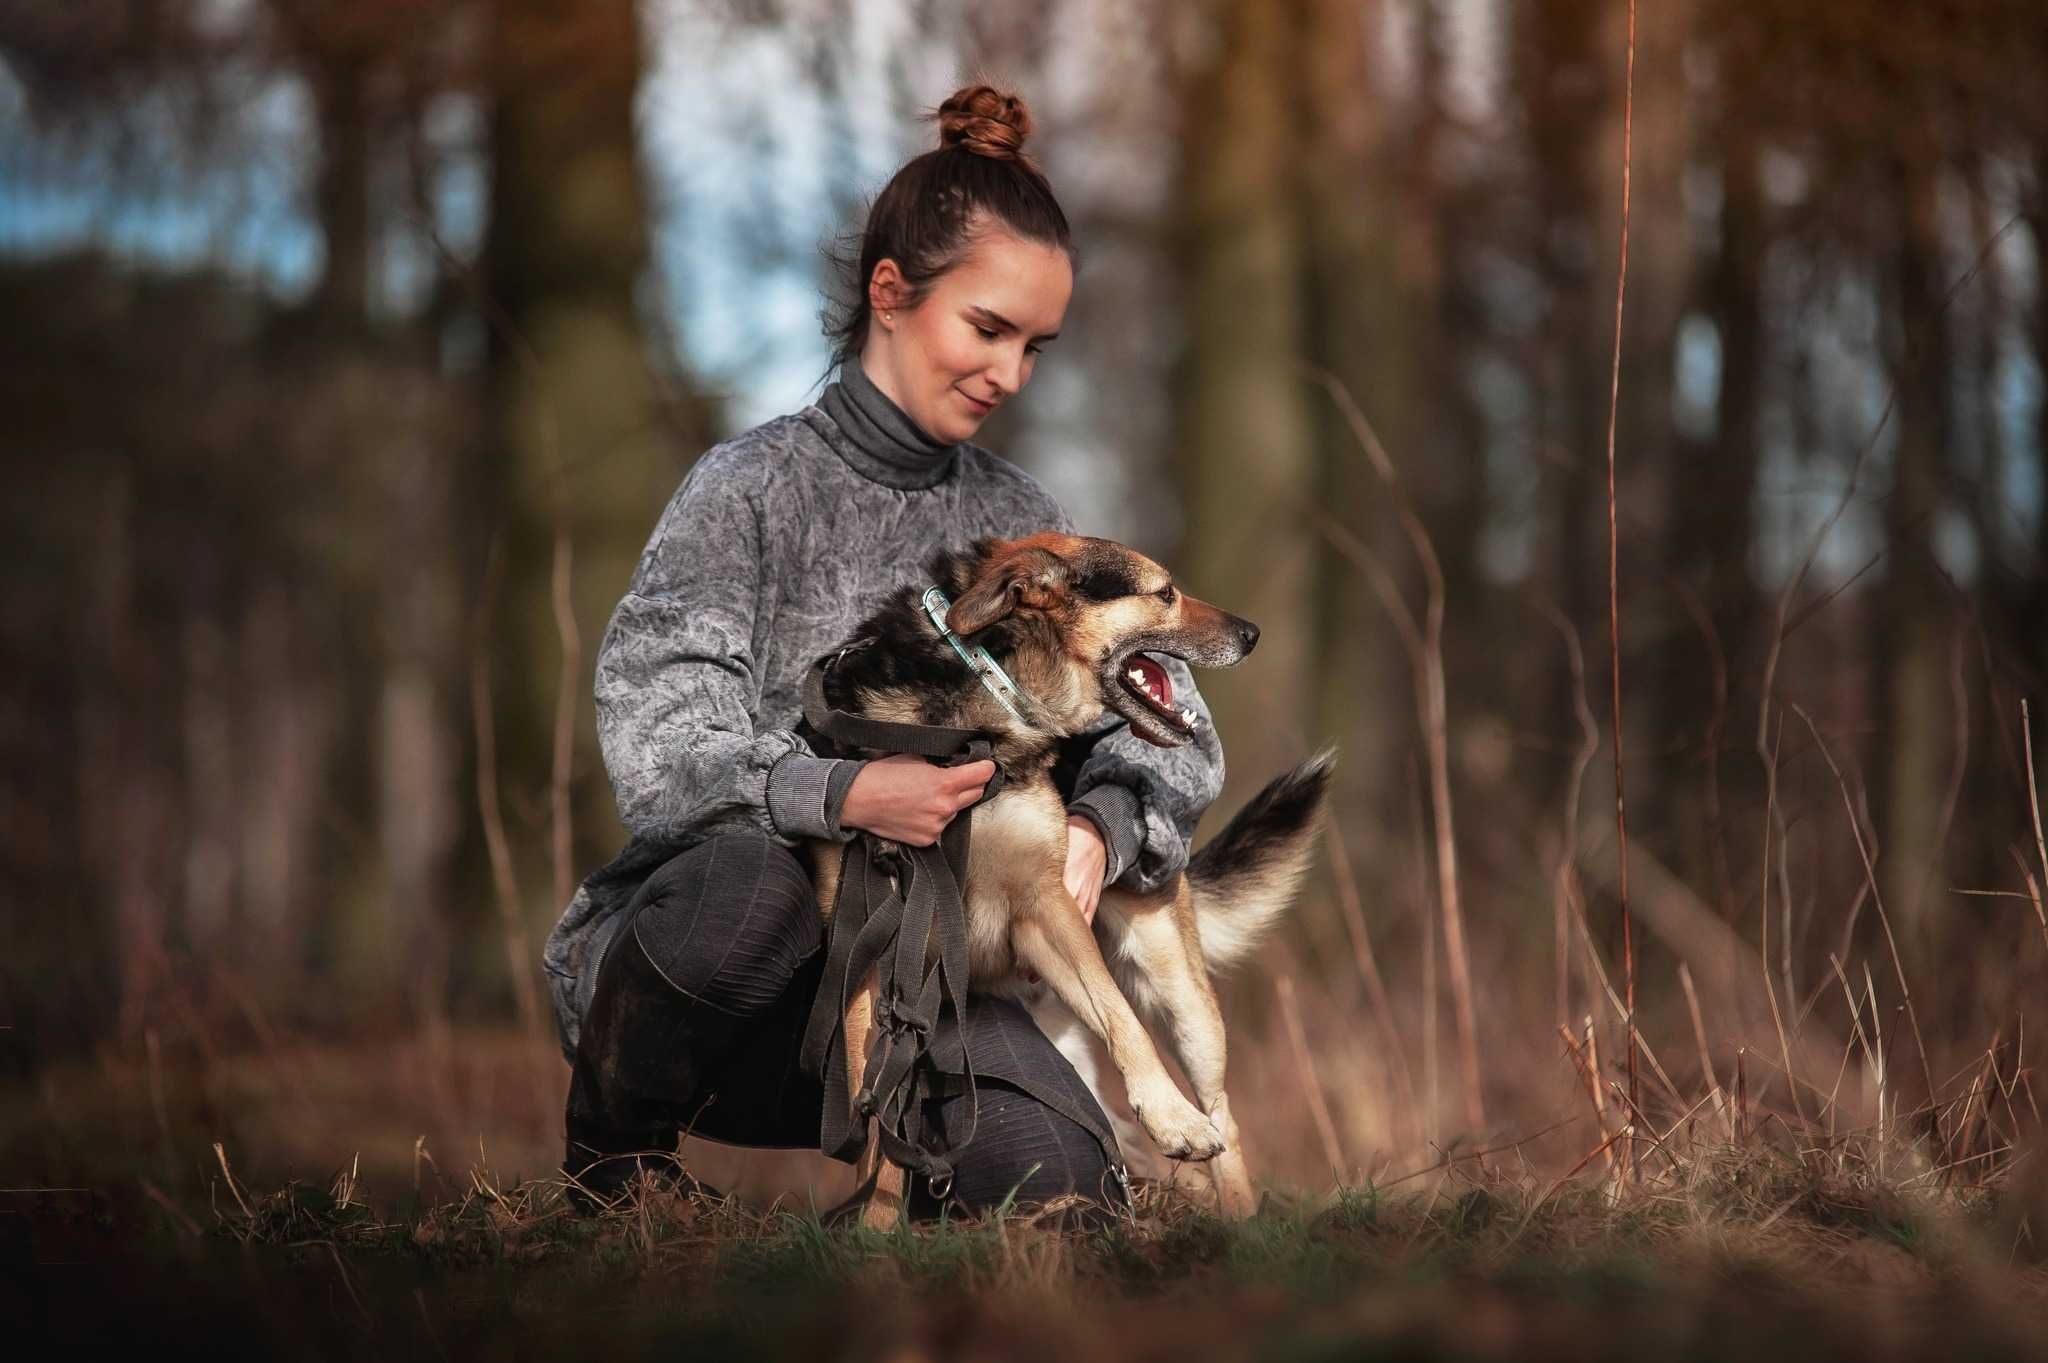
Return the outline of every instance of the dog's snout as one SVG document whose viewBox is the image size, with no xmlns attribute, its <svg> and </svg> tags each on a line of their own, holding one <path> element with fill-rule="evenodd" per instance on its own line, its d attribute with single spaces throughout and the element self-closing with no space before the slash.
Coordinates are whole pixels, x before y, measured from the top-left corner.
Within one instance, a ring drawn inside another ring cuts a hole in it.
<svg viewBox="0 0 2048 1363">
<path fill-rule="evenodd" d="M 1249 654 L 1255 647 L 1260 635 L 1260 630 L 1255 624 L 1247 620 L 1237 619 L 1235 625 L 1244 653 Z"/>
</svg>

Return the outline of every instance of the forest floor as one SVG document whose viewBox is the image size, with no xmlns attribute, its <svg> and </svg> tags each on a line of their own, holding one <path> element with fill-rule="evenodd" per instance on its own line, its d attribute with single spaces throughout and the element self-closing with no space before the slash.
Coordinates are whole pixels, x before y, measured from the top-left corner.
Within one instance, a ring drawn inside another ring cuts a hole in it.
<svg viewBox="0 0 2048 1363">
<path fill-rule="evenodd" d="M 64 1347 L 148 1343 L 159 1353 L 307 1357 L 570 1357 L 683 1346 L 715 1358 L 1407 1359 L 2048 1358 L 2048 1186 L 2021 1161 L 2017 1178 L 1968 1188 L 1754 1139 L 1741 1148 L 1712 1138 L 1644 1157 L 1640 1182 L 1617 1189 L 1600 1159 L 1569 1180 L 1506 1157 L 1458 1160 L 1424 1178 L 1320 1194 L 1270 1193 L 1256 1218 L 1227 1225 L 1159 1188 L 1141 1187 L 1136 1216 L 1092 1229 L 1064 1229 L 1045 1216 L 1017 1215 L 883 1234 L 825 1224 L 811 1201 L 640 1188 L 598 1215 L 577 1214 L 551 1172 L 559 1098 L 532 1076 L 527 1048 L 463 1039 L 474 1072 L 442 1094 L 457 1123 L 483 1114 L 494 1137 L 460 1160 L 453 1137 L 400 1136 L 407 1056 L 352 1070 L 347 1050 L 297 1051 L 261 1066 L 222 1054 L 187 1065 L 107 1060 L 49 1071 L 0 1093 L 1 1327 Z M 705 1178 L 718 1152 L 690 1145 L 684 1155 Z M 306 1150 L 351 1150 L 317 1167 Z"/>
</svg>

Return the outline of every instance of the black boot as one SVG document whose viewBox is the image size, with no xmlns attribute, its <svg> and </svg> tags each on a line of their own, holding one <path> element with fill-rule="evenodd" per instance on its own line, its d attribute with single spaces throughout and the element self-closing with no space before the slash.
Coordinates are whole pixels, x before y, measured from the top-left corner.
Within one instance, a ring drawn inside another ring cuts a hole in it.
<svg viewBox="0 0 2048 1363">
<path fill-rule="evenodd" d="M 675 1154 L 680 1133 L 698 1104 L 705 1059 L 730 1049 L 734 1019 L 676 990 L 648 957 L 629 923 L 616 937 L 601 966 L 598 982 L 581 1030 L 565 1112 L 566 1148 L 563 1170 L 571 1177 L 570 1196 L 586 1213 L 611 1201 L 643 1171 L 655 1180 L 697 1190 Z"/>
</svg>

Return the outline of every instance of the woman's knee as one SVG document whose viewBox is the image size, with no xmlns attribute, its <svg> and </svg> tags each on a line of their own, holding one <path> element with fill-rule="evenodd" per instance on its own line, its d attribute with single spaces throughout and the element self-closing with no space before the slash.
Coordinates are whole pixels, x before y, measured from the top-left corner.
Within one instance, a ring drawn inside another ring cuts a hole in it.
<svg viewBox="0 0 2048 1363">
<path fill-rule="evenodd" d="M 1008 1200 L 1040 1203 L 1075 1195 L 1107 1204 L 1121 1196 L 1108 1145 L 1110 1126 L 1087 1085 L 1020 1006 L 1006 999 L 975 997 L 959 1038 L 977 1080 L 977 1097 L 948 1097 L 932 1115 L 948 1142 L 963 1142 L 952 1194 L 971 1208 L 984 1211 Z"/>
<path fill-rule="evenodd" d="M 822 944 L 820 923 L 809 878 L 793 853 L 764 834 L 748 831 L 719 834 L 669 860 L 651 874 L 628 909 L 631 930 L 645 953 L 672 985 L 716 1007 L 749 1014 L 775 1001 L 801 963 Z"/>
<path fill-rule="evenodd" d="M 1042 1204 L 1076 1196 L 1104 1206 L 1113 1205 L 1122 1197 L 1109 1152 L 1095 1132 L 1030 1095 L 992 1079 L 979 1085 L 978 1101 L 963 1097 L 948 1102 L 945 1119 L 957 1128 L 972 1119 L 973 1130 L 959 1156 L 948 1195 L 977 1214 L 1007 1205 Z"/>
</svg>

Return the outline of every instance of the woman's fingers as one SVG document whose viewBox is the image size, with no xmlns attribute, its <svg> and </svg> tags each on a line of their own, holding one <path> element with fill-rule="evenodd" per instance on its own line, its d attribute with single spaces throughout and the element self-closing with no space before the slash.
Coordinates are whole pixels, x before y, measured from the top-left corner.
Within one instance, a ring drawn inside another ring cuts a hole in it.
<svg viewBox="0 0 2048 1363">
<path fill-rule="evenodd" d="M 995 768 L 993 761 L 984 759 L 956 767 L 940 769 L 952 774 L 956 782 L 963 788 L 971 787 L 978 792 L 993 775 Z"/>
<path fill-rule="evenodd" d="M 955 812 L 972 805 L 980 799 L 988 781 L 994 773 L 995 765 L 992 761 L 982 760 L 958 767 L 940 769 L 951 774 L 954 800 L 953 808 Z"/>
<path fill-rule="evenodd" d="M 996 768 L 992 761 L 982 760 L 956 767 L 938 767 L 914 755 L 897 754 L 870 762 L 857 777 L 847 796 L 841 822 L 847 826 L 864 829 L 894 840 L 921 847 L 934 844 L 954 817 L 980 799 Z"/>
</svg>

